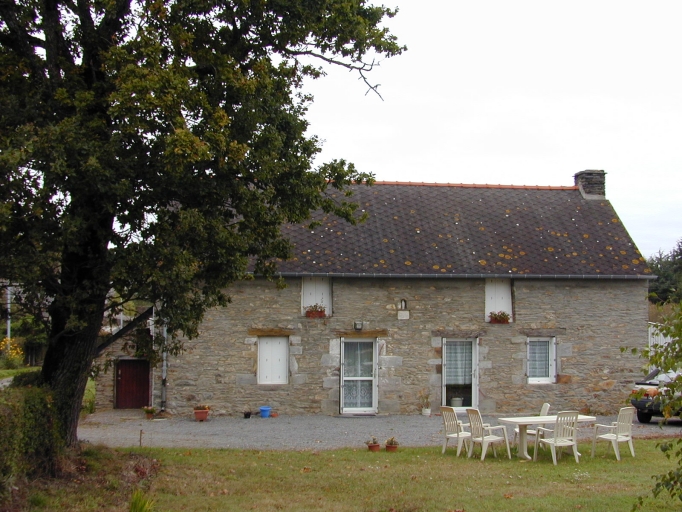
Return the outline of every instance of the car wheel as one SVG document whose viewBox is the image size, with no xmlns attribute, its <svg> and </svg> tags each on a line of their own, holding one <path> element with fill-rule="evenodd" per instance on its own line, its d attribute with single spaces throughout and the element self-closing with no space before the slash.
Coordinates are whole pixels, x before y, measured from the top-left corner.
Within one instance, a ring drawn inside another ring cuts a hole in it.
<svg viewBox="0 0 682 512">
<path fill-rule="evenodd" d="M 653 414 L 637 410 L 637 418 L 639 422 L 645 424 L 650 423 Z"/>
</svg>

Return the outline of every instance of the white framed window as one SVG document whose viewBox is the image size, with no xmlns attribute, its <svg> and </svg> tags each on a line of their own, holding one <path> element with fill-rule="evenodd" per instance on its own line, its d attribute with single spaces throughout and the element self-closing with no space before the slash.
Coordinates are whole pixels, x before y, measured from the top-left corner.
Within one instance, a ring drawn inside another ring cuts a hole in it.
<svg viewBox="0 0 682 512">
<path fill-rule="evenodd" d="M 556 338 L 552 337 L 546 338 L 534 338 L 528 338 L 527 345 L 527 379 L 528 383 L 556 383 Z"/>
<path fill-rule="evenodd" d="M 509 314 L 511 323 L 513 320 L 513 307 L 512 298 L 511 279 L 497 278 L 490 278 L 485 280 L 485 321 L 490 322 L 489 314 L 492 312 L 498 312 L 503 311 Z"/>
<path fill-rule="evenodd" d="M 258 353 L 257 380 L 258 384 L 288 384 L 288 375 L 289 341 L 288 337 L 263 336 L 258 338 Z"/>
<path fill-rule="evenodd" d="M 332 315 L 332 292 L 331 279 L 327 277 L 302 277 L 301 305 L 301 314 L 305 314 L 306 307 L 316 304 L 322 304 L 325 308 L 326 317 Z"/>
</svg>

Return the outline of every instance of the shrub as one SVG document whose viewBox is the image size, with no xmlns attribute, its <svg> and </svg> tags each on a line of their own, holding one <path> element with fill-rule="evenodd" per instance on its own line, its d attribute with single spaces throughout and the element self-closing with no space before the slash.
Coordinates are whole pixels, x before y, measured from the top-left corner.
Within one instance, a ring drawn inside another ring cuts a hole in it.
<svg viewBox="0 0 682 512">
<path fill-rule="evenodd" d="M 17 369 L 21 367 L 23 363 L 24 354 L 22 349 L 14 339 L 4 338 L 0 343 L 0 368 L 9 369 Z"/>
<path fill-rule="evenodd" d="M 61 449 L 59 438 L 55 411 L 52 402 L 52 397 L 48 390 L 38 387 L 14 388 L 5 390 L 0 396 L 0 503 L 11 498 L 11 489 L 15 481 L 26 476 L 35 476 L 45 474 L 55 474 Z"/>
</svg>

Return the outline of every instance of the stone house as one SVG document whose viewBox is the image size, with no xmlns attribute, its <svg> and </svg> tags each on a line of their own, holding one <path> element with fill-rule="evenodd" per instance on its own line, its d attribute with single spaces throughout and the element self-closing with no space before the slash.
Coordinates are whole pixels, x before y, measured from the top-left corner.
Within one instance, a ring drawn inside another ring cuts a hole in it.
<svg viewBox="0 0 682 512">
<path fill-rule="evenodd" d="M 229 291 L 233 301 L 228 307 L 207 311 L 199 338 L 186 342 L 186 352 L 150 368 L 149 362 L 124 357 L 115 344 L 99 357 L 115 359 L 115 371 L 100 375 L 97 393 L 97 408 L 136 407 L 151 403 L 172 413 L 188 413 L 196 403 L 208 403 L 217 414 L 238 415 L 266 404 L 283 414 L 408 414 L 420 411 L 419 391 L 428 390 L 432 409 L 444 403 L 477 407 L 485 413 L 537 412 L 544 401 L 552 404 L 552 410 L 573 409 L 595 413 L 615 413 L 625 402 L 632 382 L 640 374 L 641 360 L 619 348 L 647 345 L 647 293 L 650 270 L 605 195 L 605 172 L 586 171 L 575 174 L 575 186 L 558 187 L 385 183 L 356 187 L 354 199 L 369 215 L 367 222 L 355 227 L 333 217 L 324 217 L 318 229 L 289 225 L 282 228 L 295 246 L 292 259 L 277 264 L 286 289 L 259 278 L 234 284 Z M 316 303 L 325 307 L 323 318 L 307 318 L 305 309 Z M 507 312 L 509 323 L 492 323 L 490 312 Z"/>
</svg>

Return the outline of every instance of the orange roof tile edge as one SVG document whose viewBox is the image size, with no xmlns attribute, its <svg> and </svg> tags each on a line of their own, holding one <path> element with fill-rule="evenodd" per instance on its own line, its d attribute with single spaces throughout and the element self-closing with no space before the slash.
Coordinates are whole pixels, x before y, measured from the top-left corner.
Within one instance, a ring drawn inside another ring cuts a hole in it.
<svg viewBox="0 0 682 512">
<path fill-rule="evenodd" d="M 551 186 L 529 185 L 511 185 L 475 184 L 462 184 L 440 183 L 410 182 L 402 182 L 376 181 L 375 184 L 380 185 L 418 186 L 433 187 L 451 187 L 474 188 L 500 188 L 519 189 L 552 190 L 578 190 L 578 186 Z"/>
</svg>

